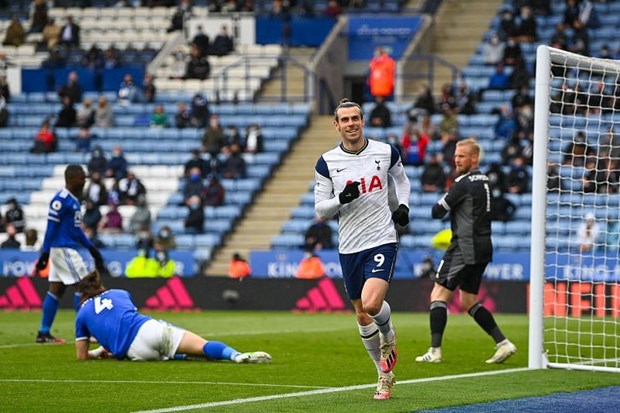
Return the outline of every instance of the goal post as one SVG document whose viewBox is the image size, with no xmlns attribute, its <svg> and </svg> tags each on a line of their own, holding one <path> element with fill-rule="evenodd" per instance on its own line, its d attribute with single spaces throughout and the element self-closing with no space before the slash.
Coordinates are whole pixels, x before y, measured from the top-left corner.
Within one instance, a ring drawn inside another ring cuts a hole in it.
<svg viewBox="0 0 620 413">
<path fill-rule="evenodd" d="M 620 62 L 578 55 L 546 46 L 537 48 L 534 134 L 529 301 L 529 368 L 561 368 L 583 370 L 620 372 L 620 270 L 619 249 L 620 229 L 614 229 L 620 220 L 620 124 L 620 90 Z M 560 186 L 549 184 L 551 179 Z"/>
</svg>

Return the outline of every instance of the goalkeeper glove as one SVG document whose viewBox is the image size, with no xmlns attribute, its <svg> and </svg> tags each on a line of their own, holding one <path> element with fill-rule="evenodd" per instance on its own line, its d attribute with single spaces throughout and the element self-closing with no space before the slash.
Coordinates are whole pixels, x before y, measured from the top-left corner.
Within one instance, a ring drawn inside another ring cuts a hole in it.
<svg viewBox="0 0 620 413">
<path fill-rule="evenodd" d="M 35 268 L 40 271 L 46 268 L 49 258 L 49 252 L 41 252 L 40 256 L 36 264 L 35 263 Z"/>
<path fill-rule="evenodd" d="M 406 205 L 400 204 L 396 210 L 392 213 L 392 220 L 397 224 L 404 227 L 404 226 L 408 225 L 409 221 L 409 209 Z"/>
<path fill-rule="evenodd" d="M 345 186 L 344 190 L 339 194 L 339 200 L 341 204 L 345 204 L 349 203 L 360 196 L 359 186 L 361 182 L 351 182 Z"/>
<path fill-rule="evenodd" d="M 102 256 L 98 249 L 95 247 L 91 247 L 90 246 L 89 251 L 95 262 L 95 267 L 100 273 L 100 274 L 106 270 L 105 264 Z"/>
</svg>

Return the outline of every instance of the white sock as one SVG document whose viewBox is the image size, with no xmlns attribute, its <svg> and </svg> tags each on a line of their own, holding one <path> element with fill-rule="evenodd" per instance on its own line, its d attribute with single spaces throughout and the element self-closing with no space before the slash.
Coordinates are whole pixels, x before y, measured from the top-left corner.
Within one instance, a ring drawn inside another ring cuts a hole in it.
<svg viewBox="0 0 620 413">
<path fill-rule="evenodd" d="M 374 363 L 378 372 L 381 373 L 380 358 L 380 340 L 376 324 L 372 323 L 365 326 L 358 324 L 358 327 L 362 341 L 371 359 Z"/>
<path fill-rule="evenodd" d="M 389 305 L 385 300 L 383 302 L 381 309 L 377 314 L 372 317 L 379 330 L 381 337 L 384 341 L 391 341 L 394 339 L 395 335 L 391 321 L 391 309 Z"/>
</svg>

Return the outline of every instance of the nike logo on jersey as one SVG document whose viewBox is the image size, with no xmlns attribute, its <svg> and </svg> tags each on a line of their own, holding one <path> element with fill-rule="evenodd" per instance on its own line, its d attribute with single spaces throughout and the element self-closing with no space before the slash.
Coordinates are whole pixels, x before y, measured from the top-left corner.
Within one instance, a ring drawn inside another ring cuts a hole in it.
<svg viewBox="0 0 620 413">
<path fill-rule="evenodd" d="M 338 173 L 343 171 L 347 169 L 346 167 L 344 168 L 340 168 L 338 169 L 337 167 L 336 172 L 338 172 Z"/>
<path fill-rule="evenodd" d="M 382 269 L 375 268 L 370 271 L 373 273 L 385 271 Z"/>
</svg>

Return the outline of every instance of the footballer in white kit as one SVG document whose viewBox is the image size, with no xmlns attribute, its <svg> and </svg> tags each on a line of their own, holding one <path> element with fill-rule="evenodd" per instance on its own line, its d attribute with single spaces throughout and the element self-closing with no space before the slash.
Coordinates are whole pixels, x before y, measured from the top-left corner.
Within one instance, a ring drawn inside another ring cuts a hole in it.
<svg viewBox="0 0 620 413">
<path fill-rule="evenodd" d="M 322 220 L 337 217 L 339 225 L 339 257 L 347 294 L 355 309 L 361 338 L 379 372 L 379 382 L 374 399 L 390 399 L 394 376 L 392 371 L 397 358 L 395 333 L 391 321 L 391 311 L 389 305 L 384 299 L 391 279 L 398 250 L 398 235 L 394 224 L 406 226 L 408 222 L 410 186 L 398 150 L 389 144 L 367 139 L 363 136 L 364 119 L 361 106 L 344 98 L 335 111 L 334 127 L 340 132 L 342 141 L 337 147 L 323 154 L 317 162 L 315 169 L 315 211 Z M 388 192 L 391 184 L 398 204 L 391 211 Z"/>
</svg>

